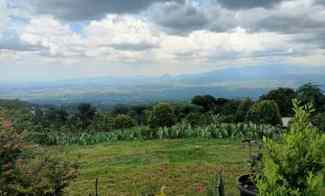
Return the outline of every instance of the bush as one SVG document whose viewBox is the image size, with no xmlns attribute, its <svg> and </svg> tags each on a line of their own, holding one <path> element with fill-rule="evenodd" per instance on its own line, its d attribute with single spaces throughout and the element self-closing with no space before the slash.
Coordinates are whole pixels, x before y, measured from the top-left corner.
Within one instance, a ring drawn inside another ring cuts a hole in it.
<svg viewBox="0 0 325 196">
<path fill-rule="evenodd" d="M 222 117 L 218 116 L 220 115 L 216 115 L 209 113 L 191 113 L 187 115 L 184 122 L 185 122 L 190 125 L 194 127 L 201 127 L 206 126 L 212 124 L 217 124 L 221 122 L 222 122 Z"/>
<path fill-rule="evenodd" d="M 12 126 L 10 120 L 6 120 L 4 113 L 0 112 L 0 191 L 0 195 L 52 195 L 59 196 L 63 195 L 64 188 L 68 186 L 71 181 L 78 175 L 78 171 L 77 167 L 69 162 L 62 161 L 54 157 L 43 159 L 41 154 L 35 158 L 30 144 L 26 143 L 21 133 L 17 132 Z"/>
<path fill-rule="evenodd" d="M 64 190 L 70 183 L 73 180 L 79 175 L 79 167 L 77 164 L 73 164 L 68 161 L 65 161 L 53 156 L 47 156 L 40 155 L 40 157 L 35 159 L 29 160 L 23 168 L 23 172 L 24 170 L 27 175 L 25 175 L 25 180 L 28 180 L 30 188 L 28 192 L 30 192 L 36 195 L 47 195 L 60 196 L 64 195 Z"/>
<path fill-rule="evenodd" d="M 264 139 L 264 149 L 262 155 L 262 162 L 261 173 L 257 180 L 257 186 L 260 196 L 320 196 L 323 183 L 324 168 L 324 164 L 322 160 L 325 155 L 325 151 L 324 147 L 325 143 L 325 137 L 319 133 L 318 129 L 311 126 L 310 121 L 310 114 L 312 111 L 310 105 L 303 107 L 299 106 L 299 102 L 295 101 L 294 106 L 295 116 L 288 133 L 284 134 L 280 141 L 275 141 L 268 139 Z"/>
<path fill-rule="evenodd" d="M 22 175 L 17 168 L 20 162 L 26 158 L 26 153 L 30 147 L 23 141 L 23 137 L 15 130 L 11 126 L 10 121 L 5 119 L 2 112 L 0 114 L 0 158 L 1 156 L 0 163 L 0 195 L 5 194 L 9 195 L 13 195 L 17 194 L 18 190 L 24 186 L 19 182 L 23 179 Z"/>
<path fill-rule="evenodd" d="M 246 118 L 248 112 L 254 103 L 251 99 L 247 98 L 245 100 L 241 101 L 236 112 L 236 122 L 244 122 Z"/>
<path fill-rule="evenodd" d="M 319 129 L 321 130 L 319 131 L 325 132 L 325 112 L 321 113 L 319 113 L 314 116 L 313 116 L 312 120 L 312 124 L 318 128 Z"/>
<path fill-rule="evenodd" d="M 175 115 L 173 107 L 170 104 L 166 103 L 161 103 L 155 106 L 154 105 L 152 112 L 149 113 L 147 118 L 148 122 L 151 128 L 165 127 L 169 127 L 173 126 L 176 122 L 176 115 Z"/>
<path fill-rule="evenodd" d="M 252 107 L 251 107 L 247 115 L 247 120 L 252 122 L 254 123 L 263 124 L 280 125 L 282 122 L 281 117 L 278 106 L 277 106 L 276 102 L 269 100 L 266 100 L 255 103 Z"/>
<path fill-rule="evenodd" d="M 133 120 L 130 116 L 123 114 L 119 114 L 121 115 L 116 116 L 113 121 L 113 128 L 116 129 L 125 129 L 130 128 L 136 126 L 136 123 L 134 119 Z"/>
</svg>

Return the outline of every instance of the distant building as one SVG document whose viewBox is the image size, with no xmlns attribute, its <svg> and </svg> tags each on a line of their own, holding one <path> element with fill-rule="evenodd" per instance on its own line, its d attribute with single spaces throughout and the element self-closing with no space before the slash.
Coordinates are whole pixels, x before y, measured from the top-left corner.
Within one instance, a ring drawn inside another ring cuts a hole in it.
<svg viewBox="0 0 325 196">
<path fill-rule="evenodd" d="M 286 128 L 288 127 L 290 122 L 293 118 L 291 117 L 283 117 L 282 120 L 282 125 L 285 129 Z"/>
</svg>

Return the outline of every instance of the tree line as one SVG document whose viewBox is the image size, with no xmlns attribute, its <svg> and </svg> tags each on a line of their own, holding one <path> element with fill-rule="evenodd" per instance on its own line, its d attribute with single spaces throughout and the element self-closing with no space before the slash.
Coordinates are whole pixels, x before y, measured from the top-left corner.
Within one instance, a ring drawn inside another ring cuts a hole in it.
<svg viewBox="0 0 325 196">
<path fill-rule="evenodd" d="M 90 132 L 95 131 L 106 132 L 116 130 L 131 128 L 137 126 L 149 126 L 150 128 L 169 127 L 181 122 L 185 122 L 194 126 L 199 126 L 209 124 L 213 117 L 217 116 L 220 122 L 227 123 L 233 123 L 252 122 L 258 124 L 262 124 L 281 125 L 281 117 L 290 117 L 293 115 L 292 106 L 292 100 L 296 98 L 300 100 L 303 104 L 312 103 L 315 109 L 312 119 L 314 124 L 325 131 L 325 97 L 320 87 L 312 83 L 307 83 L 296 89 L 286 88 L 279 88 L 272 90 L 255 100 L 249 98 L 239 99 L 232 99 L 220 98 L 209 95 L 200 95 L 194 96 L 189 102 L 169 103 L 162 103 L 143 105 L 117 105 L 110 111 L 101 111 L 94 106 L 88 103 L 82 103 L 77 106 L 76 110 L 67 109 L 66 107 L 42 106 L 34 106 L 30 107 L 26 103 L 17 105 L 10 102 L 0 101 L 0 105 L 4 105 L 8 108 L 16 108 L 11 110 L 14 114 L 16 123 L 13 124 L 24 128 L 29 127 L 35 130 L 51 131 L 51 130 L 67 132 Z M 17 108 L 23 109 L 23 112 L 17 112 Z"/>
</svg>

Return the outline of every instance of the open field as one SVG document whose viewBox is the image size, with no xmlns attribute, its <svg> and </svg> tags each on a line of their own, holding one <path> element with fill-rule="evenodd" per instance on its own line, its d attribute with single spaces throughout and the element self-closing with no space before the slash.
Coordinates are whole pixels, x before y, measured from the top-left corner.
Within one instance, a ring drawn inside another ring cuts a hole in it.
<svg viewBox="0 0 325 196">
<path fill-rule="evenodd" d="M 94 192 L 95 180 L 98 176 L 99 180 L 100 195 L 138 195 L 144 192 L 159 191 L 160 187 L 165 186 L 167 195 L 206 195 L 206 193 L 197 193 L 197 186 L 204 186 L 206 190 L 216 173 L 222 168 L 224 168 L 225 179 L 226 183 L 226 194 L 230 196 L 239 194 L 236 188 L 236 177 L 247 172 L 248 168 L 247 164 L 248 150 L 240 141 L 196 139 L 182 139 L 180 140 L 159 140 L 145 141 L 119 142 L 111 144 L 104 144 L 89 146 L 81 146 L 51 147 L 50 151 L 54 153 L 61 154 L 66 159 L 78 161 L 81 166 L 81 176 L 68 188 L 69 195 L 89 195 L 90 192 Z"/>
</svg>

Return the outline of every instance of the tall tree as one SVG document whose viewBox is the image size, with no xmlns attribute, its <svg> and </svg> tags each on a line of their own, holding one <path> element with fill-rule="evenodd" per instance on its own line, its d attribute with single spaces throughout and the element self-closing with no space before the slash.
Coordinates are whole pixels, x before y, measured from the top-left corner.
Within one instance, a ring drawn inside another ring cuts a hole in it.
<svg viewBox="0 0 325 196">
<path fill-rule="evenodd" d="M 322 91 L 318 85 L 311 83 L 306 83 L 298 88 L 297 91 L 297 96 L 300 101 L 302 101 L 303 104 L 312 103 L 316 110 L 317 111 L 323 111 L 325 108 L 324 109 L 325 102 L 324 93 L 323 95 Z"/>
<path fill-rule="evenodd" d="M 96 108 L 91 105 L 92 104 L 86 103 L 81 103 L 78 107 L 78 111 L 79 111 L 77 115 L 79 118 L 81 122 L 82 128 L 87 128 L 91 123 L 94 120 L 96 112 Z"/>
<path fill-rule="evenodd" d="M 210 95 L 206 95 L 202 96 L 198 95 L 198 96 L 193 97 L 191 101 L 191 103 L 195 105 L 200 106 L 203 108 L 205 112 L 212 110 L 214 110 L 216 105 L 217 100 L 215 99 L 216 98 Z"/>
<path fill-rule="evenodd" d="M 276 102 L 279 108 L 280 112 L 282 116 L 292 116 L 293 114 L 293 112 L 292 107 L 293 109 L 292 100 L 297 96 L 295 91 L 293 89 L 289 88 L 280 88 L 272 90 L 266 94 L 261 96 L 260 99 L 261 100 L 272 100 Z"/>
</svg>

